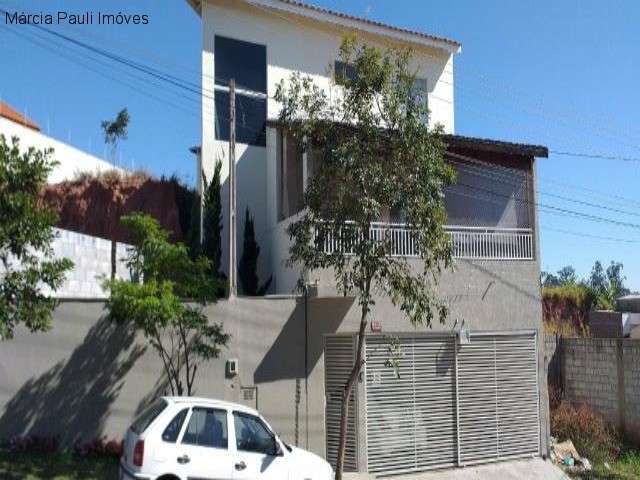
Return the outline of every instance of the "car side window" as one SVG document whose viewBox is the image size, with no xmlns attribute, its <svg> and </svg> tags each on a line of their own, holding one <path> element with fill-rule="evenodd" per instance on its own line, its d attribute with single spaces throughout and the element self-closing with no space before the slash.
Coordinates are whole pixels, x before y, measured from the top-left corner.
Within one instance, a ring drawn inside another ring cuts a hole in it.
<svg viewBox="0 0 640 480">
<path fill-rule="evenodd" d="M 189 409 L 186 408 L 177 413 L 171 421 L 166 427 L 162 434 L 162 440 L 166 442 L 175 443 L 179 434 Z"/>
<path fill-rule="evenodd" d="M 259 418 L 255 416 L 239 412 L 233 412 L 236 438 L 236 446 L 237 450 L 242 451 L 274 455 L 276 450 L 276 446 L 275 439 L 273 435 Z"/>
<path fill-rule="evenodd" d="M 182 439 L 182 444 L 187 444 L 200 446 L 226 449 L 228 446 L 227 413 L 225 410 L 199 407 L 194 407 L 185 432 Z"/>
<path fill-rule="evenodd" d="M 130 428 L 133 433 L 142 434 L 167 406 L 169 404 L 164 399 L 160 398 L 148 407 L 135 419 Z"/>
</svg>

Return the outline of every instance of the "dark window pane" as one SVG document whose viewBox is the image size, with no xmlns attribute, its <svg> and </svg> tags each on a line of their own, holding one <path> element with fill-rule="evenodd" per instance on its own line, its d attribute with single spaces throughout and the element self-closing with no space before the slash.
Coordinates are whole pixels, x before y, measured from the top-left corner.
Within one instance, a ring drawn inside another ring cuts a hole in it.
<svg viewBox="0 0 640 480">
<path fill-rule="evenodd" d="M 163 399 L 158 399 L 139 415 L 134 421 L 130 428 L 135 433 L 139 435 L 144 432 L 155 419 L 167 406 L 167 402 Z"/>
<path fill-rule="evenodd" d="M 257 98 L 236 94 L 236 142 L 259 146 L 266 146 L 266 136 L 265 129 L 266 125 L 267 103 L 266 99 Z M 229 108 L 229 93 L 222 91 L 215 91 L 215 98 L 216 140 L 229 141 L 229 119 L 230 115 Z"/>
<path fill-rule="evenodd" d="M 413 100 L 417 103 L 422 103 L 426 104 L 428 99 L 428 91 L 427 80 L 422 78 L 415 78 L 412 86 L 411 93 Z"/>
<path fill-rule="evenodd" d="M 239 451 L 243 451 L 274 455 L 276 451 L 276 445 L 274 436 L 267 428 L 259 418 L 254 416 L 237 412 L 234 412 L 234 426 L 236 434 L 236 446 Z"/>
<path fill-rule="evenodd" d="M 411 89 L 411 93 L 412 101 L 416 104 L 420 104 L 424 106 L 424 107 L 428 107 L 428 87 L 427 80 L 422 78 L 415 78 Z M 425 112 L 421 119 L 424 123 L 428 123 L 428 114 Z"/>
<path fill-rule="evenodd" d="M 355 66 L 346 63 L 341 61 L 336 60 L 334 64 L 335 75 L 335 79 L 336 83 L 340 85 L 344 85 L 346 79 L 353 81 L 355 81 L 357 76 Z"/>
<path fill-rule="evenodd" d="M 266 46 L 219 36 L 216 35 L 214 52 L 215 58 L 215 84 L 228 86 L 230 79 L 235 79 L 236 87 L 259 92 L 266 93 L 267 87 Z"/>
<path fill-rule="evenodd" d="M 513 228 L 531 228 L 531 221 L 529 214 L 528 183 L 526 172 L 514 169 L 492 165 L 486 165 L 480 166 L 464 162 L 456 161 L 457 183 L 447 187 L 445 191 L 445 202 L 449 225 Z"/>
<path fill-rule="evenodd" d="M 181 443 L 202 446 L 226 449 L 228 445 L 227 424 L 227 417 L 226 411 L 213 409 L 199 408 L 193 408 L 191 416 Z"/>
<path fill-rule="evenodd" d="M 177 414 L 167 426 L 164 431 L 162 435 L 162 439 L 167 442 L 175 443 L 183 424 L 189 409 L 183 409 Z"/>
</svg>

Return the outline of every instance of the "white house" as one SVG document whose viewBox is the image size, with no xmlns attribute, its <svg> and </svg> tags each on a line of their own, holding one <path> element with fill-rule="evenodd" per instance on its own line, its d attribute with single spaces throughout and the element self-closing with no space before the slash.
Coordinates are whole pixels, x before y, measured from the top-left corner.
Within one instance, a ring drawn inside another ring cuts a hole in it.
<svg viewBox="0 0 640 480">
<path fill-rule="evenodd" d="M 85 172 L 96 173 L 117 169 L 114 165 L 65 143 L 42 133 L 40 128 L 35 122 L 18 112 L 7 104 L 0 101 L 0 135 L 4 135 L 8 143 L 13 136 L 20 138 L 20 148 L 25 149 L 32 147 L 38 150 L 54 149 L 53 158 L 60 163 L 50 173 L 48 181 L 52 184 L 61 182 L 65 180 L 73 180 L 77 174 Z"/>
</svg>

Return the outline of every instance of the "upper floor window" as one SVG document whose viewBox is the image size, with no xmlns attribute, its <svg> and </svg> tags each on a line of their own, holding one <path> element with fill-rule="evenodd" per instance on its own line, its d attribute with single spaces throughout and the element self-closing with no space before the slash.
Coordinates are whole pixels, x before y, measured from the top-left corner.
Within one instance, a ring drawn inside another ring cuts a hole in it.
<svg viewBox="0 0 640 480">
<path fill-rule="evenodd" d="M 334 61 L 334 77 L 336 84 L 345 86 L 347 80 L 351 81 L 355 81 L 357 77 L 357 74 L 355 66 L 339 60 Z M 418 77 L 416 77 L 413 82 L 411 93 L 412 100 L 416 103 L 421 103 L 428 107 L 428 84 L 427 79 Z M 423 121 L 427 124 L 428 119 L 425 115 Z"/>
<path fill-rule="evenodd" d="M 334 76 L 336 84 L 340 85 L 344 85 L 346 82 L 346 80 L 355 81 L 356 79 L 356 70 L 355 66 L 342 61 L 336 60 L 334 63 Z"/>
<path fill-rule="evenodd" d="M 427 107 L 428 107 L 428 84 L 426 79 L 416 77 L 413 82 L 413 85 L 411 91 L 412 100 L 417 104 L 420 103 Z M 426 115 L 422 119 L 424 123 L 428 123 L 428 116 Z"/>
<path fill-rule="evenodd" d="M 216 139 L 225 141 L 229 141 L 230 127 L 230 117 L 229 82 L 233 79 L 236 85 L 236 103 L 235 107 L 236 125 L 236 142 L 265 147 L 266 143 L 265 133 L 267 110 L 267 79 L 266 46 L 220 36 L 215 36 L 214 58 L 215 68 L 215 117 Z"/>
</svg>

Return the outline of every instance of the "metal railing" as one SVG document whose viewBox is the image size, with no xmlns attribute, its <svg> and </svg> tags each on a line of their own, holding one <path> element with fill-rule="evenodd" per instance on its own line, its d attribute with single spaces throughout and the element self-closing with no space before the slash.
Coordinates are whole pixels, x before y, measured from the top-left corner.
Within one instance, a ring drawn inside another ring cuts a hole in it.
<svg viewBox="0 0 640 480">
<path fill-rule="evenodd" d="M 464 259 L 511 260 L 532 260 L 534 256 L 533 230 L 529 228 L 509 228 L 454 226 L 446 226 L 445 229 L 451 240 L 453 257 Z M 370 237 L 375 240 L 388 242 L 391 256 L 418 257 L 419 253 L 413 230 L 404 224 L 378 222 L 371 225 L 370 232 Z M 316 238 L 325 253 L 333 253 L 337 251 L 351 252 L 350 244 L 353 240 L 353 235 L 342 235 L 330 228 L 326 228 Z"/>
</svg>

